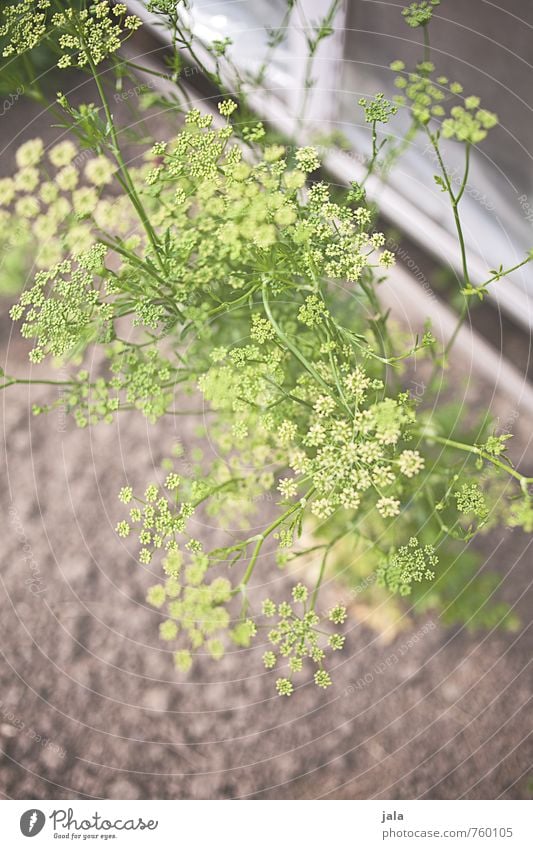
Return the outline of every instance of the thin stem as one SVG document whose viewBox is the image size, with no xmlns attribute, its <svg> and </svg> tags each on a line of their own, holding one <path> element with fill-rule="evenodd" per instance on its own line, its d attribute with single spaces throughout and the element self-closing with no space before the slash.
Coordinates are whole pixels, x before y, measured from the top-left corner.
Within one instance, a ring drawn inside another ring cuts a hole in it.
<svg viewBox="0 0 533 849">
<path fill-rule="evenodd" d="M 262 289 L 262 295 L 265 311 L 269 320 L 277 335 L 280 339 L 318 383 L 330 394 L 332 393 L 331 387 L 324 381 L 313 366 L 298 349 L 288 338 L 283 332 L 273 317 L 268 299 L 267 284 L 264 283 Z"/>
<path fill-rule="evenodd" d="M 446 359 L 453 346 L 462 327 L 468 312 L 468 302 L 465 296 L 459 312 L 458 318 L 453 331 L 449 339 L 444 348 L 443 354 L 443 358 Z"/>
<path fill-rule="evenodd" d="M 143 206 L 139 198 L 128 169 L 124 161 L 118 141 L 117 133 L 104 89 L 98 72 L 87 47 L 86 48 L 88 60 L 105 114 L 112 142 L 111 148 L 132 204 L 137 212 L 144 229 L 153 248 L 156 259 L 165 274 L 166 270 L 160 254 L 160 246 L 154 231 L 149 221 Z"/>
<path fill-rule="evenodd" d="M 463 195 L 467 185 L 469 174 L 470 162 L 470 158 L 471 144 L 467 142 L 465 153 L 465 167 L 463 179 L 458 193 L 455 198 L 456 205 L 458 205 Z"/>
<path fill-rule="evenodd" d="M 165 285 L 166 281 L 155 270 L 145 263 L 137 256 L 123 247 L 122 245 L 113 241 L 100 237 L 99 241 L 110 249 L 120 254 L 128 259 L 128 260 L 144 270 L 151 276 L 161 284 Z"/>
<path fill-rule="evenodd" d="M 430 130 L 426 127 L 426 132 L 435 151 L 445 184 L 447 190 L 451 200 L 455 224 L 460 246 L 461 258 L 464 281 L 467 287 L 471 288 L 468 266 L 466 245 L 459 213 L 458 208 L 458 200 L 454 193 L 449 175 L 445 166 L 437 140 Z M 464 188 L 460 192 L 459 200 L 462 195 Z M 467 171 L 466 176 L 469 176 Z"/>
<path fill-rule="evenodd" d="M 299 509 L 302 509 L 302 504 L 299 500 L 266 528 L 261 534 L 256 537 L 256 543 L 248 566 L 240 584 L 236 589 L 237 592 L 247 585 L 252 575 L 260 552 L 263 544 L 269 535 L 275 530 L 288 518 Z M 308 497 L 312 491 L 311 489 L 304 498 Z"/>
<path fill-rule="evenodd" d="M 335 537 L 330 543 L 326 545 L 326 549 L 322 558 L 319 575 L 310 600 L 310 609 L 314 611 L 318 595 L 324 576 L 326 567 L 327 559 L 331 550 L 336 544 L 336 543 L 353 530 L 349 528 Z"/>
<path fill-rule="evenodd" d="M 505 277 L 529 263 L 533 260 L 533 255 L 528 255 L 526 258 L 516 265 L 504 271 L 497 272 L 490 278 L 482 284 L 482 288 L 487 286 L 494 281 L 499 280 Z"/>
<path fill-rule="evenodd" d="M 12 385 L 18 385 L 16 384 L 27 385 L 40 384 L 62 386 L 70 386 L 75 385 L 76 381 L 58 381 L 46 379 L 30 379 L 8 378 L 8 381 L 4 383 L 0 386 L 0 389 L 4 389 Z"/>
<path fill-rule="evenodd" d="M 454 344 L 468 312 L 468 303 L 466 293 L 465 298 L 459 312 L 459 316 L 451 336 L 446 345 L 443 352 L 443 357 L 446 358 L 453 347 Z M 481 292 L 493 282 L 507 276 L 527 264 L 533 260 L 533 256 L 528 256 L 518 264 L 504 271 L 498 272 L 478 287 Z"/>
<path fill-rule="evenodd" d="M 473 454 L 486 460 L 495 466 L 501 469 L 520 482 L 522 488 L 533 483 L 533 477 L 527 477 L 516 471 L 513 467 L 493 456 L 478 446 L 473 446 L 443 437 L 433 435 L 425 437 L 428 442 L 436 442 L 450 448 L 455 448 L 462 451 Z"/>
<path fill-rule="evenodd" d="M 194 508 L 198 506 L 209 498 L 216 493 L 221 491 L 229 486 L 237 483 L 242 482 L 243 478 L 232 478 L 210 489 L 204 496 L 191 503 Z"/>
</svg>

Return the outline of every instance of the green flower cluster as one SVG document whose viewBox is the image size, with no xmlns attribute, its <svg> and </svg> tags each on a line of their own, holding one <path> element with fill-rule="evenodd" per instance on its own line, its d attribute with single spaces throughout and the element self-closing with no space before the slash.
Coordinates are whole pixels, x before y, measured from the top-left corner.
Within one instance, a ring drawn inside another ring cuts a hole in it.
<svg viewBox="0 0 533 849">
<path fill-rule="evenodd" d="M 486 519 L 489 512 L 485 496 L 477 483 L 465 484 L 454 494 L 457 504 L 457 508 L 461 513 L 472 514 L 482 520 Z"/>
<path fill-rule="evenodd" d="M 402 10 L 402 14 L 410 27 L 416 28 L 428 25 L 432 18 L 435 7 L 440 6 L 440 0 L 422 0 L 422 2 L 413 2 Z"/>
<path fill-rule="evenodd" d="M 498 119 L 496 115 L 488 110 L 479 108 L 479 98 L 472 96 L 465 98 L 465 106 L 456 106 L 451 109 L 450 117 L 444 120 L 442 126 L 442 134 L 444 138 L 450 138 L 473 144 L 478 144 L 486 138 L 488 131 L 498 125 Z"/>
<path fill-rule="evenodd" d="M 111 200 L 102 196 L 113 179 L 115 168 L 111 159 L 103 154 L 88 158 L 69 139 L 58 143 L 45 152 L 42 139 L 34 138 L 24 143 L 16 152 L 17 170 L 13 176 L 0 179 L 0 223 L 17 222 L 20 230 L 23 224 L 29 237 L 37 246 L 35 261 L 36 267 L 47 271 L 65 259 L 73 260 L 94 248 L 99 236 L 112 230 L 123 238 L 134 225 L 128 198 L 121 197 Z M 113 286 L 108 277 L 106 287 Z M 137 244 L 134 238 L 130 245 Z"/>
<path fill-rule="evenodd" d="M 420 582 L 424 580 L 433 580 L 435 576 L 434 570 L 439 561 L 434 549 L 431 545 L 422 546 L 416 537 L 412 537 L 406 545 L 401 547 L 387 558 L 382 560 L 377 570 L 377 578 L 378 584 L 385 587 L 394 593 L 398 593 L 403 596 L 411 595 L 414 582 Z"/>
<path fill-rule="evenodd" d="M 201 552 L 192 553 L 188 566 L 183 565 L 181 551 L 170 551 L 162 563 L 167 577 L 163 584 L 155 584 L 148 590 L 147 602 L 158 609 L 164 609 L 168 617 L 160 623 L 160 638 L 170 643 L 178 638 L 186 647 L 176 650 L 174 656 L 176 668 L 186 673 L 192 665 L 194 653 L 205 650 L 214 660 L 220 660 L 225 654 L 225 635 L 229 634 L 231 641 L 240 646 L 247 646 L 256 632 L 254 623 L 247 618 L 232 625 L 227 605 L 233 595 L 230 581 L 223 577 L 208 578 L 209 559 Z"/>
<path fill-rule="evenodd" d="M 334 651 L 342 649 L 346 638 L 336 632 L 327 636 L 318 626 L 322 624 L 319 616 L 308 603 L 308 589 L 300 583 L 292 589 L 292 603 L 286 602 L 277 605 L 269 598 L 263 602 L 262 613 L 267 620 L 276 619 L 276 625 L 268 631 L 268 639 L 273 647 L 264 653 L 263 660 L 265 667 L 270 670 L 282 664 L 288 665 L 290 675 L 276 679 L 276 688 L 279 695 L 290 696 L 294 690 L 292 675 L 303 670 L 305 660 L 309 659 L 317 668 L 314 673 L 313 679 L 316 686 L 324 689 L 330 686 L 332 682 L 329 674 L 323 666 L 327 650 Z M 346 612 L 344 607 L 338 606 L 331 609 L 326 619 L 340 626 L 345 620 Z M 297 604 L 298 612 L 294 611 Z"/>
<path fill-rule="evenodd" d="M 113 376 L 108 382 L 109 392 L 114 391 L 124 400 L 122 406 L 141 410 L 149 421 L 154 422 L 172 408 L 175 384 L 178 368 L 167 359 L 163 357 L 157 350 L 117 343 L 110 353 L 110 370 Z"/>
<path fill-rule="evenodd" d="M 190 501 L 178 501 L 179 478 L 174 475 L 167 476 L 165 490 L 173 495 L 168 495 L 154 484 L 150 484 L 145 491 L 143 500 L 134 496 L 135 505 L 130 509 L 129 522 L 121 521 L 117 527 L 117 533 L 123 537 L 129 536 L 132 526 L 139 526 L 138 538 L 141 548 L 139 555 L 140 563 L 149 564 L 154 550 L 164 549 L 168 552 L 178 552 L 178 537 L 186 532 L 187 521 L 194 515 L 194 506 Z M 133 497 L 130 488 L 121 489 L 120 500 L 124 503 L 129 503 Z"/>
<path fill-rule="evenodd" d="M 37 274 L 32 287 L 22 294 L 18 304 L 11 308 L 10 315 L 13 320 L 23 319 L 21 334 L 26 338 L 34 338 L 35 344 L 29 355 L 32 362 L 38 363 L 48 354 L 58 358 L 72 352 L 79 345 L 85 346 L 100 334 L 113 316 L 113 307 L 102 299 L 99 291 L 95 286 L 94 270 L 103 264 L 106 252 L 104 245 L 96 245 L 87 252 L 78 256 L 76 268 L 70 260 L 65 260 L 46 272 L 42 271 Z"/>
<path fill-rule="evenodd" d="M 135 496 L 131 487 L 124 486 L 119 493 L 120 502 L 132 505 L 128 519 L 117 523 L 116 533 L 126 539 L 136 527 L 140 546 L 139 563 L 149 565 L 154 550 L 164 550 L 163 569 L 166 576 L 164 583 L 155 584 L 148 590 L 147 602 L 158 609 L 165 608 L 169 617 L 160 624 L 160 638 L 169 642 L 178 638 L 188 646 L 177 650 L 174 657 L 177 669 L 186 672 L 192 664 L 192 654 L 204 647 L 212 658 L 219 660 L 224 656 L 226 635 L 236 646 L 247 647 L 256 633 L 254 621 L 244 616 L 232 623 L 227 606 L 234 594 L 231 583 L 225 576 L 211 577 L 212 567 L 218 561 L 203 552 L 201 543 L 190 535 L 186 543 L 188 521 L 194 514 L 195 508 L 205 497 L 205 492 L 195 503 L 180 500 L 179 493 L 189 483 L 174 472 L 168 472 L 163 492 L 156 484 L 149 484 L 142 499 Z"/>
<path fill-rule="evenodd" d="M 431 62 L 425 61 L 418 64 L 415 72 L 405 73 L 395 78 L 395 85 L 402 93 L 395 98 L 398 105 L 408 105 L 414 118 L 422 125 L 427 125 L 433 117 L 442 120 L 441 132 L 443 137 L 473 144 L 478 144 L 486 138 L 488 131 L 497 125 L 498 119 L 496 115 L 480 107 L 480 99 L 475 96 L 464 97 L 464 105 L 452 105 L 447 117 L 446 105 L 451 99 L 462 94 L 463 88 L 460 83 L 452 82 L 445 76 L 432 77 L 436 66 Z M 405 72 L 405 64 L 399 60 L 390 64 L 393 71 Z"/>
<path fill-rule="evenodd" d="M 349 407 L 352 403 L 355 407 L 352 417 L 344 416 L 329 396 L 319 396 L 314 405 L 314 413 L 309 420 L 309 427 L 301 443 L 309 449 L 295 449 L 290 459 L 290 465 L 296 475 L 311 479 L 317 495 L 311 505 L 312 512 L 320 519 L 326 519 L 340 506 L 349 510 L 357 510 L 364 494 L 369 492 L 377 510 L 385 518 L 399 515 L 402 489 L 402 468 L 405 477 L 411 477 L 423 467 L 423 460 L 417 452 L 411 452 L 416 461 L 409 463 L 410 453 L 396 449 L 408 427 L 415 419 L 407 397 L 378 399 L 383 387 L 379 381 L 370 381 L 360 367 L 352 372 L 341 373 L 344 395 Z"/>
<path fill-rule="evenodd" d="M 103 421 L 110 424 L 118 410 L 139 409 L 152 423 L 171 410 L 174 398 L 174 382 L 177 370 L 175 365 L 160 355 L 157 350 L 135 345 L 128 345 L 122 342 L 116 342 L 106 350 L 107 358 L 105 364 L 109 372 L 107 377 L 99 376 L 94 379 L 86 369 L 80 370 L 66 383 L 62 392 L 51 404 L 34 406 L 33 411 L 36 415 L 60 408 L 73 415 L 77 425 L 82 428 Z"/>
<path fill-rule="evenodd" d="M 8 42 L 1 53 L 5 58 L 22 53 L 35 47 L 45 35 L 47 31 L 47 17 L 51 4 L 50 0 L 21 0 L 18 3 L 6 6 L 2 11 L 0 30 L 0 36 L 5 37 Z"/>
<path fill-rule="evenodd" d="M 358 103 L 364 109 L 366 122 L 371 124 L 380 123 L 387 124 L 391 116 L 395 115 L 398 110 L 398 106 L 386 100 L 383 93 L 377 93 L 375 97 L 369 100 L 365 98 L 359 99 Z"/>
<path fill-rule="evenodd" d="M 96 66 L 119 49 L 124 40 L 142 24 L 136 15 L 128 15 L 126 5 L 102 0 L 80 10 L 69 8 L 62 12 L 51 13 L 53 5 L 49 0 L 22 0 L 18 4 L 5 6 L 1 14 L 0 36 L 5 36 L 8 43 L 3 52 L 4 57 L 21 54 L 35 47 L 47 36 L 60 51 L 59 69 L 71 66 L 83 67 L 89 64 Z"/>
</svg>

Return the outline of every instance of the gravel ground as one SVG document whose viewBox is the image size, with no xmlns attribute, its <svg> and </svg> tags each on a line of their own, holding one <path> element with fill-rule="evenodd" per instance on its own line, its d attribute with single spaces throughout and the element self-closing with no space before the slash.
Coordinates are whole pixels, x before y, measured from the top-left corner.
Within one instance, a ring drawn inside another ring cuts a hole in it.
<svg viewBox="0 0 533 849">
<path fill-rule="evenodd" d="M 390 642 L 366 626 L 363 614 L 353 622 L 330 691 L 303 685 L 287 702 L 272 696 L 273 676 L 261 670 L 260 649 L 233 652 L 219 665 L 200 660 L 188 680 L 174 673 L 171 657 L 157 637 L 159 614 L 144 604 L 146 589 L 153 581 L 150 570 L 136 565 L 129 549 L 114 535 L 113 526 L 123 516 L 115 495 L 126 477 L 142 486 L 179 432 L 174 421 L 148 428 L 140 415 L 125 416 L 116 424 L 82 431 L 56 413 L 49 417 L 31 418 L 31 402 L 43 397 L 42 390 L 19 386 L 3 394 L 4 484 L 0 491 L 3 540 L 1 555 L 0 791 L 6 798 L 418 798 L 526 798 L 532 766 L 530 657 L 532 648 L 529 538 L 517 531 L 505 531 L 482 540 L 488 566 L 502 573 L 501 595 L 516 606 L 524 624 L 519 634 L 487 633 L 471 636 L 462 628 L 447 631 L 431 618 L 420 620 Z M 2 363 L 9 358 L 8 371 L 22 375 L 27 367 L 26 348 L 4 320 L 1 329 Z M 291 582 L 267 559 L 264 573 L 281 594 Z M 526 451 L 532 424 L 519 418 L 515 423 L 519 451 Z M 187 455 L 194 444 L 192 429 L 179 419 L 179 430 Z M 32 122 L 13 109 L 11 135 Z M 483 389 L 469 398 L 469 404 L 482 403 Z M 367 685 L 357 690 L 353 683 L 366 676 Z M 504 420 L 510 409 L 494 409 Z"/>
</svg>

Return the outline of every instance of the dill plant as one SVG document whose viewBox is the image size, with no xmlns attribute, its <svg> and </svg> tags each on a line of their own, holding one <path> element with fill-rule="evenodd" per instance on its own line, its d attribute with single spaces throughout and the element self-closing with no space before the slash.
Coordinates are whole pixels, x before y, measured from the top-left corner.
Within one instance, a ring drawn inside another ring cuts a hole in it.
<svg viewBox="0 0 533 849">
<path fill-rule="evenodd" d="M 23 336 L 34 341 L 29 360 L 36 364 L 51 357 L 69 365 L 68 380 L 40 382 L 62 385 L 61 397 L 33 410 L 38 415 L 62 403 L 80 427 L 111 421 L 122 410 L 137 410 L 151 422 L 172 413 L 177 398 L 200 392 L 213 415 L 210 434 L 217 442 L 218 460 L 180 473 L 180 446 L 170 447 L 160 478 L 137 493 L 125 482 L 118 495 L 126 513 L 115 529 L 121 538 L 135 537 L 140 563 L 161 565 L 161 580 L 148 590 L 147 601 L 161 612 L 160 637 L 174 646 L 176 668 L 187 673 L 198 650 L 220 661 L 229 643 L 247 648 L 259 633 L 268 646 L 262 657 L 280 695 L 291 696 L 298 678 L 310 673 L 318 688 L 330 687 L 329 657 L 343 648 L 347 607 L 340 603 L 325 612 L 319 605 L 320 590 L 333 559 L 365 541 L 377 585 L 423 605 L 446 604 L 446 591 L 431 588 L 450 551 L 499 521 L 533 530 L 532 480 L 514 468 L 506 454 L 508 435 L 493 434 L 485 416 L 473 438 L 456 436 L 443 405 L 427 412 L 405 388 L 406 364 L 425 359 L 435 378 L 445 361 L 456 333 L 443 352 L 430 330 L 408 342 L 390 323 L 378 300 L 378 284 L 394 262 L 361 182 L 339 196 L 325 183 L 315 148 L 300 146 L 293 155 L 246 110 L 246 91 L 262 84 L 267 59 L 253 81 L 234 77 L 235 98 L 222 93 L 216 119 L 194 108 L 184 110 L 182 129 L 172 138 L 152 139 L 134 167 L 126 164 L 109 100 L 109 80 L 99 76 L 102 63 L 115 73 L 118 85 L 140 68 L 119 55 L 120 47 L 141 24 L 122 4 L 88 3 L 66 11 L 51 0 L 27 0 L 3 7 L 1 29 L 6 59 L 48 43 L 59 69 L 73 67 L 93 75 L 100 103 L 75 106 L 61 93 L 53 107 L 75 134 L 46 151 L 40 138 L 27 141 L 17 152 L 17 172 L 0 181 L 1 223 L 22 226 L 39 241 L 35 278 L 10 311 Z M 451 201 L 463 263 L 461 326 L 469 302 L 514 269 L 491 271 L 482 287 L 471 284 L 459 206 L 467 185 L 471 149 L 497 124 L 497 117 L 437 71 L 431 61 L 428 26 L 439 0 L 410 4 L 403 12 L 407 25 L 424 30 L 424 58 L 413 70 L 395 60 L 397 98 L 389 102 L 382 93 L 359 102 L 372 135 L 368 169 L 384 176 L 402 150 L 403 141 L 378 143 L 378 131 L 402 108 L 412 119 L 406 138 L 425 133 L 440 165 L 435 180 Z M 320 567 L 315 582 L 295 581 L 289 600 L 257 599 L 248 589 L 266 543 L 275 540 L 278 564 L 285 569 L 303 555 L 320 552 Z M 206 510 L 223 528 L 274 491 L 275 508 L 261 532 L 243 537 L 213 551 L 193 535 L 193 518 Z M 149 2 L 170 29 L 175 52 L 169 61 L 178 80 L 182 51 L 196 60 L 195 38 L 180 15 L 180 3 Z M 444 138 L 463 145 L 466 168 L 459 189 L 454 188 L 441 147 Z M 310 39 L 309 79 L 318 41 L 330 35 L 335 4 Z M 211 44 L 215 70 L 204 70 L 224 90 L 220 69 L 230 44 Z M 82 362 L 93 345 L 101 348 L 104 365 L 97 375 Z M 303 543 L 304 525 L 316 534 L 311 546 Z M 481 595 L 489 595 L 493 584 L 473 584 Z M 282 41 L 281 33 L 272 32 L 269 52 Z M 4 388 L 24 381 L 4 374 Z M 456 584 L 447 582 L 454 597 L 464 597 Z M 286 21 L 299 4 L 288 2 Z M 463 603 L 457 615 L 469 618 Z"/>
</svg>

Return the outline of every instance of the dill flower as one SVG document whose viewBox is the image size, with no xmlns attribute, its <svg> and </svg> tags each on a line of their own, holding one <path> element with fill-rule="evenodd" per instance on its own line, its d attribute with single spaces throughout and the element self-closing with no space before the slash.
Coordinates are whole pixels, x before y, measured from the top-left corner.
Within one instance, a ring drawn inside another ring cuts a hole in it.
<svg viewBox="0 0 533 849">
<path fill-rule="evenodd" d="M 292 593 L 293 600 L 298 603 L 306 603 L 308 596 L 308 589 L 303 584 L 299 583 L 293 588 Z"/>
<path fill-rule="evenodd" d="M 411 594 L 413 582 L 420 582 L 424 580 L 432 580 L 435 576 L 434 568 L 438 565 L 438 558 L 432 545 L 421 546 L 417 538 L 412 537 L 406 545 L 393 552 L 388 559 L 382 560 L 377 571 L 377 578 L 378 584 L 385 586 L 391 591 L 404 596 Z"/>
<path fill-rule="evenodd" d="M 187 672 L 191 669 L 192 665 L 192 658 L 191 654 L 189 650 L 179 650 L 174 653 L 174 663 L 177 670 L 181 672 Z"/>
<path fill-rule="evenodd" d="M 295 479 L 288 478 L 284 478 L 279 480 L 278 489 L 284 498 L 288 499 L 296 495 L 298 488 L 297 483 Z"/>
<path fill-rule="evenodd" d="M 0 206 L 8 206 L 14 198 L 16 193 L 14 181 L 10 178 L 2 178 L 0 181 Z"/>
<path fill-rule="evenodd" d="M 129 211 L 127 194 L 110 196 L 116 166 L 103 153 L 109 141 L 96 107 L 73 108 L 61 94 L 57 100 L 93 143 L 94 158 L 82 163 L 72 142 L 61 142 L 49 151 L 48 160 L 58 173 L 44 179 L 38 167 L 45 152 L 39 139 L 26 144 L 17 154 L 18 171 L 13 179 L 0 180 L 0 203 L 28 219 L 32 238 L 44 242 L 37 263 L 50 262 L 10 311 L 13 320 L 21 320 L 23 337 L 34 340 L 30 361 L 37 363 L 46 357 L 73 358 L 73 377 L 60 401 L 82 427 L 112 419 L 117 410 L 136 409 L 151 422 L 174 411 L 177 384 L 191 395 L 198 387 L 213 415 L 208 428 L 216 449 L 209 469 L 201 450 L 186 455 L 180 445 L 162 465 L 164 485 L 149 484 L 115 527 L 120 538 L 135 534 L 141 564 L 161 563 L 162 582 L 148 589 L 147 602 L 161 611 L 160 638 L 173 645 L 176 668 L 187 672 L 199 648 L 219 660 L 229 642 L 247 649 L 258 631 L 245 590 L 267 537 L 277 542 L 276 561 L 283 568 L 299 555 L 309 513 L 327 524 L 326 556 L 335 540 L 361 530 L 392 536 L 392 523 L 381 522 L 405 512 L 405 523 L 424 521 L 424 506 L 415 478 L 424 468 L 424 457 L 413 447 L 427 432 L 407 391 L 391 395 L 387 369 L 399 351 L 395 333 L 383 347 L 371 337 L 387 333 L 386 316 L 376 315 L 371 294 L 382 269 L 395 261 L 383 234 L 374 231 L 375 214 L 362 185 L 353 183 L 346 202 L 321 181 L 299 192 L 320 162 L 313 147 L 299 148 L 288 166 L 285 147 L 273 145 L 248 162 L 229 120 L 238 106 L 230 99 L 219 104 L 223 127 L 195 108 L 188 111 L 183 130 L 169 142 L 156 141 L 137 166 L 128 169 L 143 215 L 143 229 Z M 320 689 L 332 686 L 326 660 L 344 647 L 345 637 L 335 632 L 347 619 L 346 607 L 337 604 L 322 619 L 314 609 L 327 558 L 313 590 L 298 582 L 285 601 L 263 600 L 268 646 L 262 657 L 265 669 L 277 668 L 276 692 L 290 697 L 294 689 L 293 677 L 311 667 L 310 677 Z M 8 12 L 11 45 L 30 45 L 56 27 L 61 66 L 96 64 L 111 55 L 138 24 L 123 4 L 98 3 L 49 17 L 45 0 L 33 4 L 44 20 L 29 21 L 27 0 L 20 1 L 24 30 L 14 27 L 15 11 Z M 497 121 L 473 94 L 456 103 L 462 87 L 434 74 L 434 65 L 421 61 L 412 74 L 396 62 L 397 85 L 418 126 L 438 117 L 443 136 L 475 144 Z M 378 584 L 406 596 L 416 583 L 435 578 L 436 551 L 413 536 L 406 545 L 390 551 L 377 568 Z M 236 516 L 246 525 L 256 501 L 274 501 L 278 516 L 267 529 L 208 553 L 191 533 L 191 521 L 198 509 L 232 527 Z M 468 479 L 455 478 L 437 462 L 436 485 L 429 474 L 424 485 L 442 487 L 460 512 L 485 520 L 488 513 L 484 493 Z M 361 101 L 368 124 L 387 124 L 398 108 L 381 94 Z M 333 289 L 350 281 L 363 307 L 371 304 L 373 318 L 365 322 L 366 309 L 342 312 Z M 78 369 L 76 361 L 95 342 L 104 346 L 105 366 L 94 374 Z M 493 437 L 475 448 L 480 466 L 505 452 L 504 438 Z M 509 523 L 533 527 L 531 499 L 525 497 L 510 508 Z M 412 3 L 404 13 L 410 26 L 426 26 L 435 3 Z M 254 143 L 264 136 L 264 127 L 247 120 L 238 137 Z M 128 322 L 149 331 L 119 342 L 115 334 Z M 95 239 L 95 227 L 120 250 L 110 263 L 104 245 Z M 126 506 L 134 502 L 132 487 L 123 486 L 118 497 Z M 427 332 L 412 348 L 417 353 L 434 342 Z M 150 5 L 175 12 L 175 4 L 161 0 Z M 177 344 L 188 333 L 189 346 Z"/>
<path fill-rule="evenodd" d="M 250 333 L 251 338 L 262 344 L 274 338 L 275 334 L 274 328 L 272 326 L 269 321 L 256 313 L 253 313 L 251 320 L 252 323 Z"/>
<path fill-rule="evenodd" d="M 228 99 L 218 103 L 218 109 L 221 115 L 228 118 L 234 113 L 234 111 L 238 108 L 236 103 L 230 99 Z"/>
<path fill-rule="evenodd" d="M 166 641 L 171 641 L 177 637 L 178 631 L 178 627 L 176 623 L 172 620 L 166 620 L 160 624 L 159 629 L 160 638 Z"/>
<path fill-rule="evenodd" d="M 325 689 L 331 686 L 332 682 L 330 676 L 325 670 L 321 669 L 315 672 L 314 677 L 315 684 L 320 688 Z"/>
<path fill-rule="evenodd" d="M 489 454 L 495 457 L 501 456 L 506 451 L 506 441 L 513 436 L 510 434 L 503 434 L 498 436 L 494 435 L 489 436 L 482 448 Z"/>
<path fill-rule="evenodd" d="M 119 536 L 125 538 L 130 534 L 130 526 L 126 521 L 122 521 L 117 524 L 116 531 Z"/>
<path fill-rule="evenodd" d="M 15 211 L 18 216 L 29 219 L 34 218 L 38 215 L 40 210 L 39 201 L 35 198 L 31 196 L 26 196 L 19 199 L 15 206 Z"/>
<path fill-rule="evenodd" d="M 180 476 L 175 473 L 169 473 L 166 478 L 165 482 L 165 486 L 168 490 L 173 491 L 177 489 L 180 483 Z"/>
<path fill-rule="evenodd" d="M 74 165 L 70 164 L 65 166 L 59 171 L 57 173 L 55 177 L 56 182 L 60 189 L 64 191 L 71 191 L 75 189 L 79 181 L 79 173 L 77 169 Z"/>
<path fill-rule="evenodd" d="M 460 490 L 454 493 L 457 504 L 457 509 L 461 512 L 466 514 L 471 513 L 482 520 L 486 519 L 489 512 L 484 494 L 476 482 L 471 484 L 463 484 Z"/>
<path fill-rule="evenodd" d="M 131 486 L 127 486 L 122 488 L 119 492 L 118 498 L 123 504 L 127 504 L 131 502 L 133 495 L 133 491 Z"/>
<path fill-rule="evenodd" d="M 276 682 L 276 688 L 279 695 L 286 696 L 291 696 L 294 690 L 294 687 L 290 679 L 284 678 L 278 678 Z"/>
<path fill-rule="evenodd" d="M 418 474 L 424 467 L 424 458 L 420 455 L 418 451 L 410 450 L 404 450 L 399 457 L 399 467 L 402 474 L 409 478 L 410 478 Z"/>
<path fill-rule="evenodd" d="M 42 158 L 44 149 L 42 138 L 36 138 L 27 141 L 18 148 L 15 155 L 16 161 L 19 168 L 24 168 L 30 166 L 34 166 L 38 164 Z"/>
<path fill-rule="evenodd" d="M 442 124 L 442 133 L 443 137 L 473 144 L 478 144 L 486 138 L 489 130 L 495 127 L 498 123 L 497 115 L 484 109 L 478 109 L 474 106 L 467 107 L 456 106 L 451 109 L 450 117 L 445 119 Z M 477 102 L 478 98 L 465 98 L 465 105 L 469 102 Z"/>
<path fill-rule="evenodd" d="M 378 511 L 383 518 L 389 518 L 394 517 L 400 514 L 400 503 L 398 500 L 391 497 L 382 497 L 376 502 L 376 507 Z"/>
<path fill-rule="evenodd" d="M 98 202 L 98 196 L 94 188 L 85 186 L 73 191 L 72 198 L 73 208 L 78 216 L 86 216 L 91 214 L 94 210 Z"/>
<path fill-rule="evenodd" d="M 415 28 L 423 26 L 427 26 L 431 19 L 436 6 L 440 5 L 440 0 L 422 0 L 422 2 L 413 2 L 408 6 L 402 10 L 402 14 L 410 27 Z"/>
<path fill-rule="evenodd" d="M 320 167 L 320 163 L 316 149 L 312 147 L 305 147 L 297 149 L 295 156 L 297 163 L 297 167 L 307 174 L 316 170 Z"/>
<path fill-rule="evenodd" d="M 148 603 L 157 608 L 161 608 L 165 602 L 166 598 L 165 588 L 161 585 L 155 585 L 150 587 L 147 593 L 146 599 Z"/>
<path fill-rule="evenodd" d="M 396 114 L 398 110 L 397 106 L 386 99 L 383 93 L 377 93 L 373 99 L 360 98 L 358 102 L 365 112 L 365 119 L 367 123 L 388 123 L 390 117 Z"/>
<path fill-rule="evenodd" d="M 238 646 L 248 647 L 252 639 L 257 634 L 257 629 L 254 621 L 250 619 L 246 619 L 235 626 L 230 633 L 231 638 Z"/>
<path fill-rule="evenodd" d="M 305 173 L 299 170 L 294 171 L 287 171 L 283 176 L 283 182 L 286 188 L 290 191 L 295 191 L 301 188 L 305 185 Z"/>
<path fill-rule="evenodd" d="M 311 507 L 311 512 L 319 519 L 324 520 L 330 517 L 335 509 L 334 503 L 326 497 L 313 500 Z"/>
<path fill-rule="evenodd" d="M 340 650 L 344 647 L 345 639 L 344 635 L 334 634 L 329 637 L 328 641 L 329 645 L 334 651 Z"/>
<path fill-rule="evenodd" d="M 266 669 L 272 669 L 276 665 L 277 659 L 273 651 L 268 651 L 263 654 L 263 662 Z"/>
<path fill-rule="evenodd" d="M 14 177 L 14 185 L 17 191 L 32 192 L 35 190 L 39 182 L 39 173 L 37 169 L 28 165 L 17 172 Z"/>
<path fill-rule="evenodd" d="M 265 616 L 269 617 L 273 617 L 276 613 L 276 606 L 274 602 L 269 599 L 265 599 L 262 604 L 262 611 Z"/>
<path fill-rule="evenodd" d="M 328 616 L 329 620 L 335 624 L 340 625 L 344 623 L 347 617 L 347 613 L 346 608 L 342 605 L 337 605 L 329 610 Z"/>
<path fill-rule="evenodd" d="M 39 192 L 39 196 L 42 202 L 46 204 L 50 204 L 54 203 L 57 199 L 59 195 L 58 187 L 54 183 L 50 182 L 44 182 L 40 184 Z"/>
<path fill-rule="evenodd" d="M 147 502 L 154 502 L 157 500 L 159 492 L 158 487 L 154 484 L 150 484 L 146 489 L 144 494 L 144 498 L 145 498 Z"/>
<path fill-rule="evenodd" d="M 105 156 L 99 156 L 88 161 L 84 170 L 84 174 L 87 179 L 96 186 L 101 186 L 111 184 L 115 170 L 113 163 Z"/>
</svg>

